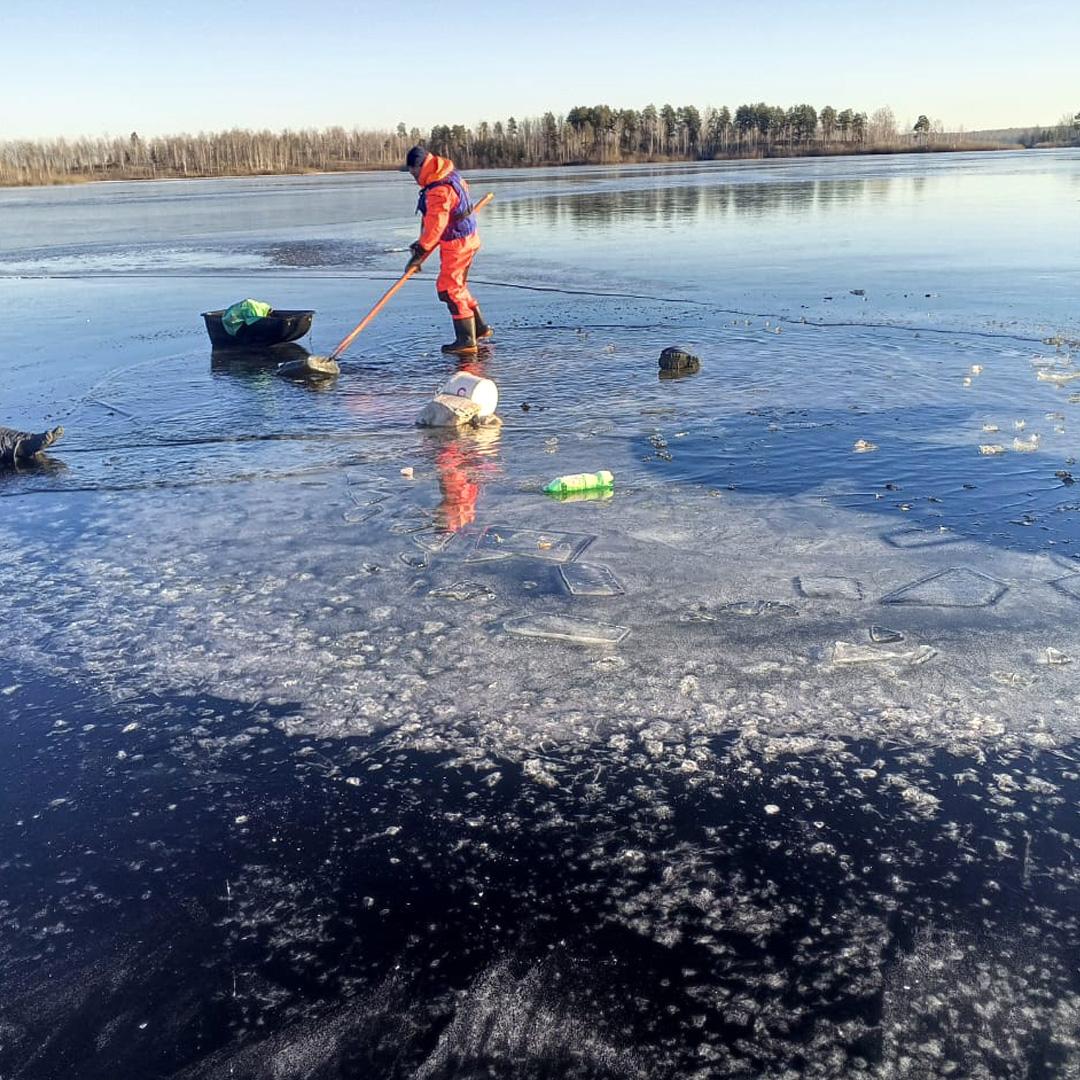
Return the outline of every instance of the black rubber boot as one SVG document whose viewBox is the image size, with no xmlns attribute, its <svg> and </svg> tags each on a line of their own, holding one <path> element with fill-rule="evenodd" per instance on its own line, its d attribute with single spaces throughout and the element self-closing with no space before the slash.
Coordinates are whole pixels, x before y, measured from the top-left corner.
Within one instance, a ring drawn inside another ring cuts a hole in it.
<svg viewBox="0 0 1080 1080">
<path fill-rule="evenodd" d="M 477 341 L 488 339 L 494 336 L 495 330 L 484 321 L 479 307 L 472 308 L 475 322 L 475 334 Z"/>
<path fill-rule="evenodd" d="M 478 352 L 475 322 L 473 316 L 462 319 L 454 319 L 455 341 L 442 346 L 442 353 L 469 354 Z"/>
</svg>

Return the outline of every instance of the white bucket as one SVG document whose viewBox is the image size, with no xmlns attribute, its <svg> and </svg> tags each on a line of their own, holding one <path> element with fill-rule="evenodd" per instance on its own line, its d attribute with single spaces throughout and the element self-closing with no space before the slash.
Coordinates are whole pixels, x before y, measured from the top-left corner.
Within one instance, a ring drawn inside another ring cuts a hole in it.
<svg viewBox="0 0 1080 1080">
<path fill-rule="evenodd" d="M 437 393 L 441 395 L 448 395 L 466 398 L 479 406 L 479 417 L 494 415 L 498 404 L 498 388 L 492 380 L 474 375 L 463 371 L 459 371 L 439 387 Z"/>
</svg>

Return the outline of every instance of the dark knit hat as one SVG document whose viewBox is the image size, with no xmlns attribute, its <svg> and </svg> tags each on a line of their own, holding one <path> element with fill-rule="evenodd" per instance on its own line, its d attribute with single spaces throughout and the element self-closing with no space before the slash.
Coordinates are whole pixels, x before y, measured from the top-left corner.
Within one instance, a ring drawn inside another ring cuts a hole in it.
<svg viewBox="0 0 1080 1080">
<path fill-rule="evenodd" d="M 418 145 L 411 148 L 408 152 L 406 158 L 406 168 L 411 169 L 419 166 L 428 154 L 427 148 Z"/>
</svg>

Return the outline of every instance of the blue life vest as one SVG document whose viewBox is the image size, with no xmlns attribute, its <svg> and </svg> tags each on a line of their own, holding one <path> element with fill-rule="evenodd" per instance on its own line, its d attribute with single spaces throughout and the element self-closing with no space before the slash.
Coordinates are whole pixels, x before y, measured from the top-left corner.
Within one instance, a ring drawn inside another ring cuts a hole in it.
<svg viewBox="0 0 1080 1080">
<path fill-rule="evenodd" d="M 427 191 L 440 186 L 450 186 L 458 196 L 458 203 L 451 216 L 451 220 L 440 238 L 440 242 L 460 239 L 472 235 L 476 232 L 476 220 L 472 211 L 473 205 L 459 173 L 455 169 L 446 176 L 426 185 L 421 189 L 416 211 L 423 216 L 427 213 Z"/>
</svg>

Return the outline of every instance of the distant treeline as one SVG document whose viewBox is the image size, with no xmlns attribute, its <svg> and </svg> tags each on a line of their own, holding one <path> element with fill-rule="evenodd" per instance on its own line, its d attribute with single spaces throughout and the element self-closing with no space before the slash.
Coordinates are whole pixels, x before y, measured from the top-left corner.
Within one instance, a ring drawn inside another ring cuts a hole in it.
<svg viewBox="0 0 1080 1080">
<path fill-rule="evenodd" d="M 1027 148 L 1074 146 L 1080 145 L 1080 112 L 1073 117 L 1064 116 L 1056 125 L 1048 127 L 1035 126 L 1030 128 L 1010 129 L 992 134 L 1001 141 L 1014 143 Z M 989 135 L 992 133 L 976 133 L 976 135 Z"/>
<path fill-rule="evenodd" d="M 650 105 L 641 110 L 579 105 L 562 117 L 548 111 L 542 117 L 480 123 L 475 127 L 439 125 L 427 133 L 400 123 L 393 132 L 341 128 L 274 132 L 241 130 L 144 138 L 134 131 L 127 137 L 0 141 L 0 185 L 29 185 L 95 180 L 252 175 L 399 167 L 409 146 L 420 142 L 467 168 L 681 160 L 994 147 L 1017 140 L 983 141 L 945 132 L 923 114 L 910 130 L 901 130 L 889 107 L 866 112 L 802 104 L 785 108 L 760 103 L 741 105 L 734 110 Z M 1031 144 L 1080 145 L 1080 114 L 1051 129 L 1038 129 Z"/>
</svg>

